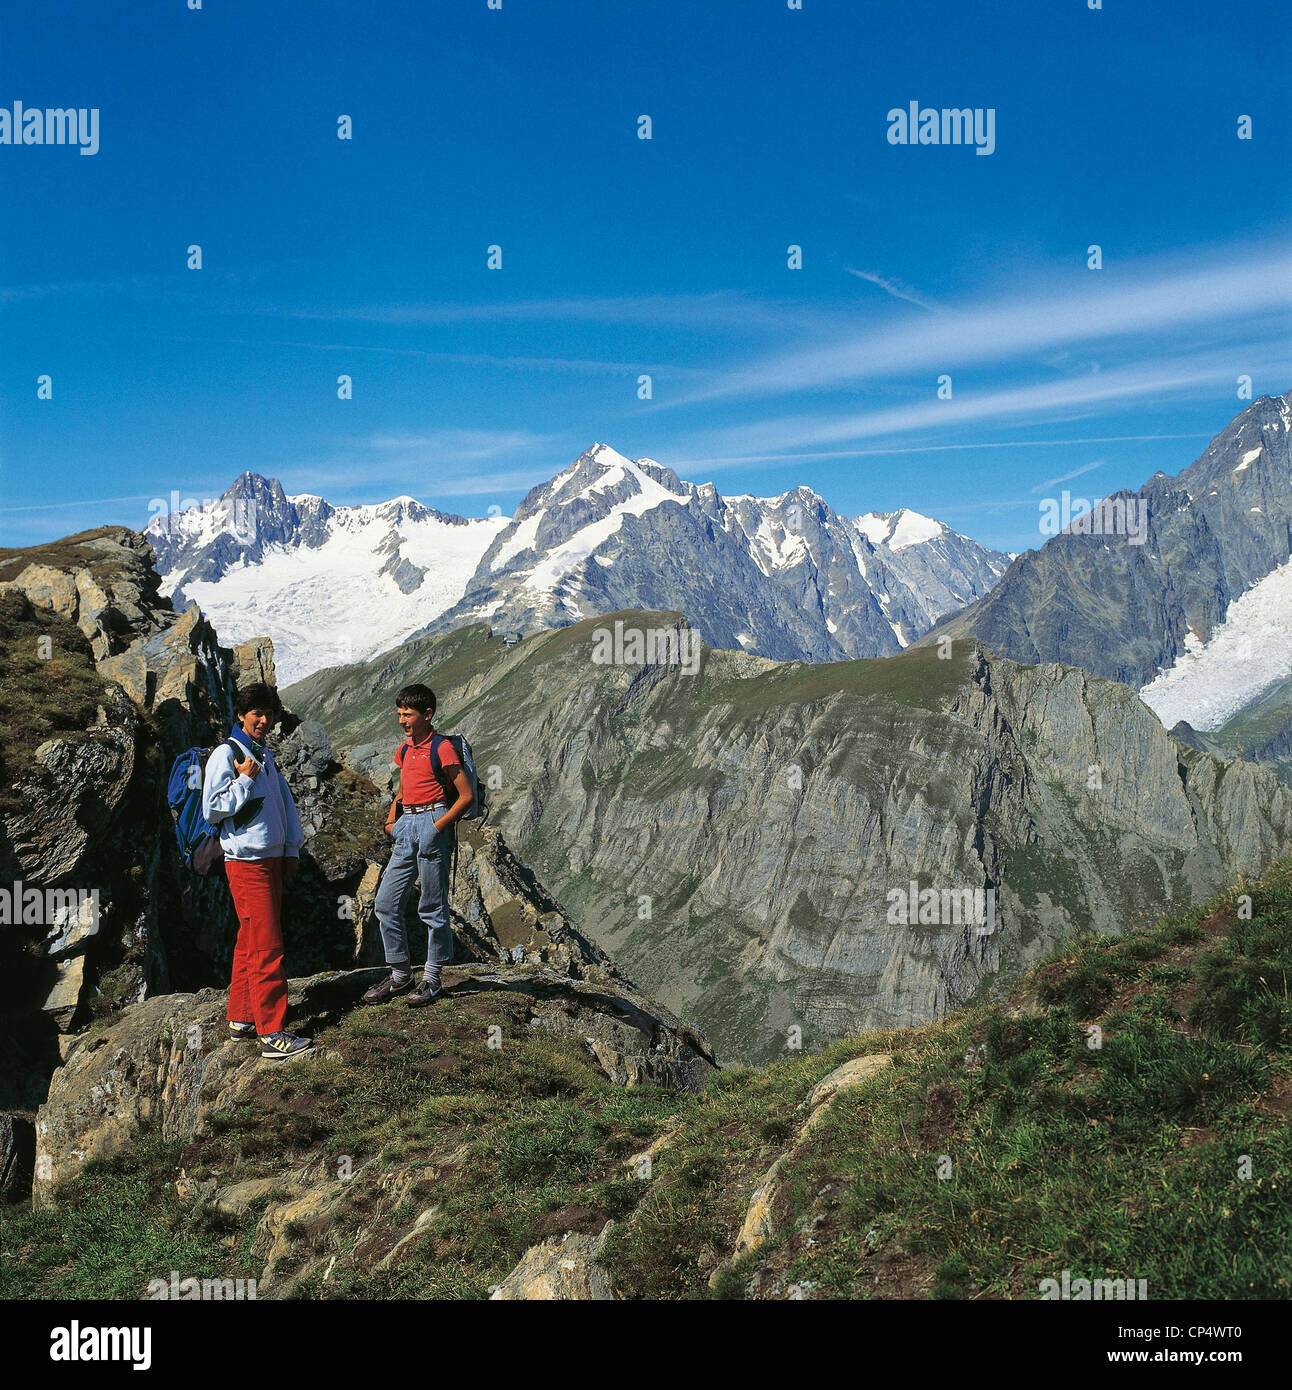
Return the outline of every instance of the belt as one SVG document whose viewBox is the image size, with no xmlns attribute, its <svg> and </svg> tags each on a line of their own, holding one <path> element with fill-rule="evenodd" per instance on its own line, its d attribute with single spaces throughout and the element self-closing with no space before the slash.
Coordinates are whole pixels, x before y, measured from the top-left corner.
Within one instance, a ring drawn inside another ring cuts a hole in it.
<svg viewBox="0 0 1292 1390">
<path fill-rule="evenodd" d="M 430 811 L 440 811 L 448 809 L 448 803 L 444 802 L 421 805 L 404 805 L 403 810 L 405 814 L 418 814 Z"/>
</svg>

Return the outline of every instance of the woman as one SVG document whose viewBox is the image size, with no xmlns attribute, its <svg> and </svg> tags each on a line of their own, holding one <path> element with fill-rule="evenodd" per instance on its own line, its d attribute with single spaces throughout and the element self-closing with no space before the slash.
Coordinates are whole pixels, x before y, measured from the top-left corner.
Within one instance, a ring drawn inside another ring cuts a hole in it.
<svg viewBox="0 0 1292 1390">
<path fill-rule="evenodd" d="M 284 1031 L 287 997 L 281 918 L 283 880 L 296 876 L 304 837 L 292 795 L 265 742 L 282 709 L 275 689 L 265 683 L 255 683 L 238 692 L 234 704 L 236 720 L 229 739 L 212 752 L 205 769 L 202 812 L 207 821 L 218 829 L 239 926 L 234 955 L 227 1013 L 231 1035 L 241 1038 L 258 1037 L 263 1058 L 277 1060 L 296 1056 L 312 1048 L 312 1040 Z"/>
</svg>

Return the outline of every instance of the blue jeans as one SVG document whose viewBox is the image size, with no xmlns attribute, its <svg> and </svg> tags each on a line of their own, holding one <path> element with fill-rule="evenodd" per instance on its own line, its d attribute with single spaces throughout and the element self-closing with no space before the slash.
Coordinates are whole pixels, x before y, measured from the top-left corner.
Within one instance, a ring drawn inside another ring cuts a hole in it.
<svg viewBox="0 0 1292 1390">
<path fill-rule="evenodd" d="M 405 971 L 409 965 L 409 947 L 403 921 L 404 910 L 415 879 L 420 879 L 419 917 L 426 927 L 428 938 L 427 966 L 436 968 L 451 962 L 455 943 L 449 920 L 449 870 L 453 839 L 452 827 L 446 832 L 436 832 L 434 821 L 448 809 L 444 803 L 423 812 L 402 815 L 395 823 L 393 852 L 380 882 L 374 906 L 378 916 L 387 965 Z"/>
</svg>

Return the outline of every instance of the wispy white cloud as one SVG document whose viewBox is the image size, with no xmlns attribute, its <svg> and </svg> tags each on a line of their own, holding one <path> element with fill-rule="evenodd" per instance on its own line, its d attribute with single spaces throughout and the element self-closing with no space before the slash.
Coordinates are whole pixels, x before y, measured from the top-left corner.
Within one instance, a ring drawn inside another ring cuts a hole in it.
<svg viewBox="0 0 1292 1390">
<path fill-rule="evenodd" d="M 1107 461 L 1101 458 L 1069 472 L 1036 485 L 1031 491 L 1036 494 L 1062 483 L 1067 482 L 1092 471 L 1104 465 Z"/>
<path fill-rule="evenodd" d="M 436 351 L 425 349 L 345 342 L 316 342 L 261 338 L 250 339 L 176 334 L 166 335 L 169 340 L 212 343 L 259 348 L 268 346 L 297 348 L 310 351 L 384 355 L 471 366 L 485 366 L 502 370 L 570 372 L 597 375 L 636 375 L 644 371 L 667 371 L 671 378 L 710 378 L 710 370 L 641 361 L 625 362 L 602 358 L 564 358 L 560 357 Z"/>
<path fill-rule="evenodd" d="M 767 328 L 804 330 L 830 323 L 837 327 L 839 315 L 823 313 L 814 306 L 790 300 L 779 301 L 725 290 L 702 293 L 567 297 L 513 301 L 462 303 L 438 301 L 316 309 L 311 307 L 279 307 L 270 311 L 295 319 L 420 325 L 478 323 L 537 323 L 573 321 L 703 329 L 722 327 L 745 330 L 755 325 Z"/>
<path fill-rule="evenodd" d="M 939 430 L 990 420 L 1001 421 L 1034 417 L 1070 419 L 1109 405 L 1123 406 L 1141 400 L 1161 402 L 1203 389 L 1217 391 L 1232 386 L 1235 355 L 1227 351 L 1166 360 L 1139 363 L 1069 380 L 1028 383 L 1002 390 L 961 393 L 949 401 L 936 399 L 931 388 L 925 400 L 863 413 L 842 412 L 776 417 L 753 424 L 714 429 L 694 438 L 698 452 L 716 459 L 798 450 L 815 445 Z M 1251 348 L 1237 358 L 1254 372 L 1276 379 L 1287 370 L 1281 347 L 1270 344 L 1263 353 Z"/>
<path fill-rule="evenodd" d="M 528 489 L 566 466 L 568 449 L 556 437 L 524 429 L 443 428 L 426 431 L 393 430 L 340 441 L 341 453 L 323 461 L 305 461 L 281 470 L 288 493 L 319 490 L 333 500 L 339 497 L 353 498 L 356 481 L 361 479 L 365 500 L 406 491 L 430 506 L 440 505 L 442 499 L 491 495 Z M 517 460 L 529 457 L 534 461 L 518 466 Z"/>
<path fill-rule="evenodd" d="M 845 266 L 843 268 L 848 274 L 873 284 L 880 288 L 893 297 L 913 304 L 931 312 L 935 312 L 935 306 L 912 288 L 895 279 L 885 277 L 873 272 L 864 271 Z"/>
<path fill-rule="evenodd" d="M 728 399 L 759 398 L 850 386 L 925 373 L 931 377 L 973 364 L 1004 363 L 1081 345 L 1171 336 L 1211 324 L 1233 327 L 1258 316 L 1269 329 L 1268 316 L 1292 310 L 1292 254 L 1266 251 L 1241 259 L 1231 255 L 1210 265 L 1185 269 L 1128 266 L 1101 282 L 1094 271 L 1068 289 L 970 305 L 896 323 L 886 329 L 852 330 L 819 347 L 769 353 L 743 366 L 715 374 L 710 385 L 660 403 L 664 409 Z M 1099 375 L 1097 364 L 1089 364 L 1088 375 Z"/>
<path fill-rule="evenodd" d="M 52 298 L 90 298 L 98 296 L 139 296 L 155 301 L 160 294 L 172 299 L 178 293 L 190 290 L 198 297 L 209 296 L 212 287 L 245 289 L 249 282 L 282 272 L 298 262 L 279 262 L 224 270 L 205 268 L 200 274 L 180 268 L 170 273 L 154 273 L 0 286 L 0 305 L 12 305 Z"/>
<path fill-rule="evenodd" d="M 1207 432 L 1143 434 L 1055 439 L 1033 438 L 930 445 L 896 444 L 887 447 L 785 452 L 718 457 L 670 457 L 669 466 L 679 469 L 699 467 L 715 470 L 724 468 L 774 466 L 789 462 L 807 462 L 875 456 L 899 456 L 972 450 L 1036 449 L 1114 443 L 1143 442 L 1211 438 Z"/>
</svg>

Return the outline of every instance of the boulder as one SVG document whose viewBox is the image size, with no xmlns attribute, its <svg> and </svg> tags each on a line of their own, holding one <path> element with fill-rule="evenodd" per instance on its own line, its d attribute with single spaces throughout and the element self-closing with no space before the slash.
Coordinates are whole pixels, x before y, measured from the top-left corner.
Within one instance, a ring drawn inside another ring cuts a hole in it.
<svg viewBox="0 0 1292 1390">
<path fill-rule="evenodd" d="M 5 582 L 1 587 L 20 591 L 36 606 L 49 609 L 61 615 L 75 618 L 78 610 L 79 598 L 75 576 L 44 564 L 33 563 L 25 566 L 14 580 Z"/>
<path fill-rule="evenodd" d="M 74 956 L 53 963 L 54 974 L 48 988 L 39 999 L 37 1006 L 40 1012 L 50 1016 L 61 1029 L 71 1025 L 79 1010 L 85 985 L 85 961 L 83 956 Z"/>
<path fill-rule="evenodd" d="M 89 641 L 97 660 L 124 651 L 140 635 L 164 625 L 163 615 L 174 618 L 168 603 L 159 596 L 160 580 L 152 566 L 153 552 L 142 534 L 114 526 L 85 532 L 47 545 L 15 550 L 0 550 L 0 588 L 17 589 L 33 603 L 73 619 Z"/>
<path fill-rule="evenodd" d="M 833 1070 L 815 1086 L 808 1099 L 808 1109 L 813 1112 L 832 1101 L 837 1094 L 865 1083 L 880 1072 L 892 1067 L 893 1061 L 891 1054 L 873 1054 L 852 1059 Z"/>
<path fill-rule="evenodd" d="M 273 643 L 269 637 L 260 637 L 237 645 L 233 648 L 234 680 L 239 689 L 255 683 L 264 683 L 277 688 L 277 682 Z"/>
<path fill-rule="evenodd" d="M 280 742 L 276 751 L 276 761 L 285 774 L 295 773 L 300 776 L 322 778 L 334 764 L 333 752 L 324 726 L 317 721 L 307 720 L 299 724 L 290 735 Z"/>
<path fill-rule="evenodd" d="M 613 1301 L 618 1297 L 608 1274 L 597 1261 L 614 1226 L 614 1222 L 608 1222 L 597 1236 L 573 1233 L 548 1239 L 528 1250 L 511 1274 L 490 1292 L 490 1301 L 547 1300 L 576 1301 Z"/>
<path fill-rule="evenodd" d="M 48 740 L 35 750 L 33 762 L 13 784 L 26 808 L 7 819 L 7 836 L 23 875 L 44 887 L 67 884 L 88 890 L 97 884 L 86 880 L 84 862 L 94 841 L 106 833 L 134 775 L 139 727 L 138 713 L 119 695 L 101 709 L 101 724 L 79 736 Z"/>
<path fill-rule="evenodd" d="M 531 965 L 508 966 L 464 965 L 453 968 L 463 979 L 461 990 L 502 989 L 528 996 L 532 1026 L 580 1037 L 612 1084 L 629 1087 L 648 1083 L 679 1090 L 700 1091 L 717 1065 L 702 1036 L 623 980 L 601 983 L 575 980 L 548 967 Z"/>
</svg>

